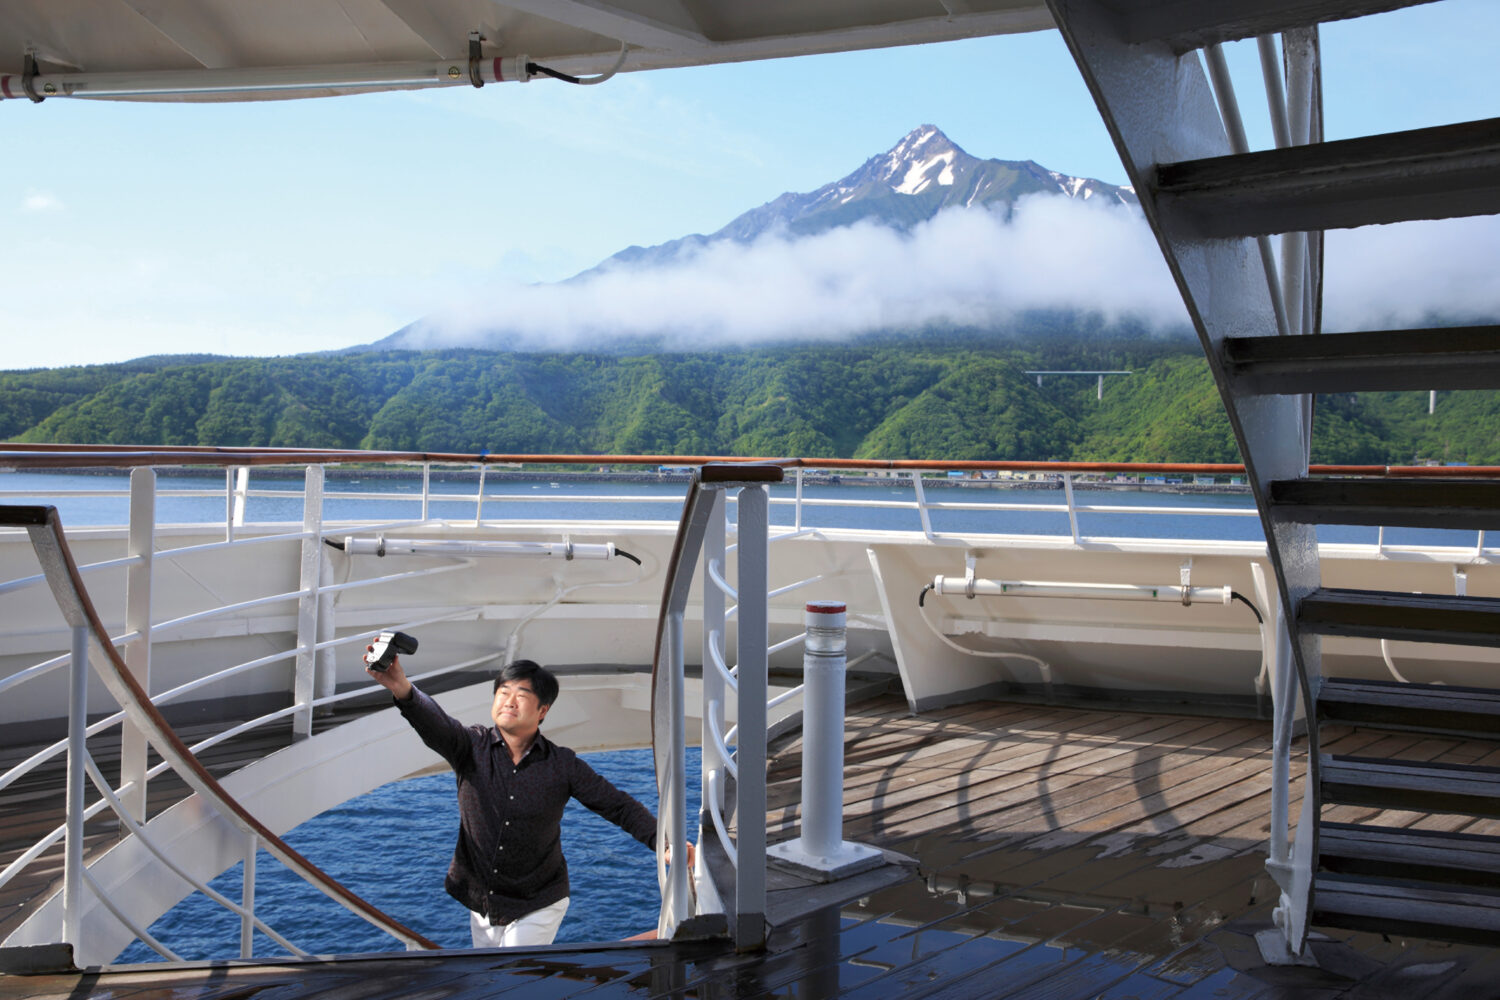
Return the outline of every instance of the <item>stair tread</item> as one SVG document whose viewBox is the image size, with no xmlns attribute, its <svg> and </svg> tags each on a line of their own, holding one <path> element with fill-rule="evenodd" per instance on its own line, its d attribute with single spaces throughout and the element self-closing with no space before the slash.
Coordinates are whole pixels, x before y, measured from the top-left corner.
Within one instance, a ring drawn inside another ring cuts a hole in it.
<svg viewBox="0 0 1500 1000">
<path fill-rule="evenodd" d="M 1158 165 L 1152 185 L 1166 225 L 1198 237 L 1241 237 L 1486 214 L 1500 211 L 1500 118 Z"/>
<path fill-rule="evenodd" d="M 1319 588 L 1300 600 L 1297 610 L 1298 625 L 1302 630 L 1319 634 L 1491 646 L 1500 645 L 1500 598 L 1431 594 L 1417 594 L 1335 588 Z"/>
<path fill-rule="evenodd" d="M 1325 803 L 1357 804 L 1396 809 L 1404 808 L 1500 817 L 1500 769 L 1461 764 L 1355 757 L 1324 754 L 1320 756 L 1322 797 Z"/>
<path fill-rule="evenodd" d="M 1347 873 L 1396 875 L 1401 878 L 1457 882 L 1494 889 L 1500 887 L 1500 837 L 1358 824 L 1324 823 L 1319 826 L 1320 863 L 1329 870 Z"/>
<path fill-rule="evenodd" d="M 1405 933 L 1447 940 L 1492 942 L 1500 930 L 1500 891 L 1397 881 L 1324 872 L 1314 876 L 1312 923 L 1392 933 Z"/>
<path fill-rule="evenodd" d="M 1404 728 L 1470 733 L 1483 737 L 1500 736 L 1500 690 L 1471 687 L 1346 678 L 1324 679 L 1317 698 L 1320 721 L 1369 725 L 1390 724 Z"/>
<path fill-rule="evenodd" d="M 1280 394 L 1431 389 L 1479 389 L 1500 386 L 1500 325 L 1322 334 L 1309 337 L 1262 336 L 1225 338 L 1220 349 L 1226 373 L 1248 391 Z"/>
<path fill-rule="evenodd" d="M 1272 481 L 1268 490 L 1272 516 L 1283 521 L 1307 524 L 1342 524 L 1453 528 L 1480 530 L 1500 528 L 1500 480 L 1435 478 L 1399 479 L 1308 478 Z"/>
</svg>

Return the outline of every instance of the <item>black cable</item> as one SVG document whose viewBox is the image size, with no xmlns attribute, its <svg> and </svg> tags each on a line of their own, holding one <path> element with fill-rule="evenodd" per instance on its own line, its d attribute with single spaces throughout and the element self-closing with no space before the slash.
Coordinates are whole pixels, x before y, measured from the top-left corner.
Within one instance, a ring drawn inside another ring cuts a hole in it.
<svg viewBox="0 0 1500 1000">
<path fill-rule="evenodd" d="M 615 555 L 629 559 L 638 565 L 642 565 L 642 560 L 636 556 L 618 547 L 614 549 Z"/>
<path fill-rule="evenodd" d="M 346 547 L 344 543 L 342 542 L 327 538 L 323 538 L 323 543 L 340 551 L 345 551 Z"/>
<path fill-rule="evenodd" d="M 930 583 L 925 585 L 919 595 L 919 608 L 924 607 L 925 605 L 925 597 L 928 591 L 935 589 L 935 584 Z"/>
<path fill-rule="evenodd" d="M 1264 624 L 1264 620 L 1262 614 L 1254 604 L 1240 593 L 1231 591 L 1231 598 L 1243 602 L 1255 615 L 1259 623 Z"/>
<path fill-rule="evenodd" d="M 533 62 L 527 62 L 525 68 L 527 75 L 541 74 L 572 84 L 582 84 L 581 78 L 576 77 Z"/>
</svg>

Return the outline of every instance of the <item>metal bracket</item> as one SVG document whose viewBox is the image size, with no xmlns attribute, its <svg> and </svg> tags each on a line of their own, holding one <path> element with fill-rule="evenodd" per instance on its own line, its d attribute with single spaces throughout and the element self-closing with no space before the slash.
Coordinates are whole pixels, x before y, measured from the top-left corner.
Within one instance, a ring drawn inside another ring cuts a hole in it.
<svg viewBox="0 0 1500 1000">
<path fill-rule="evenodd" d="M 35 56 L 33 52 L 27 51 L 24 56 L 22 80 L 23 89 L 29 99 L 34 103 L 42 103 L 45 98 L 38 94 L 35 85 L 35 79 L 38 70 Z"/>
<path fill-rule="evenodd" d="M 485 40 L 483 35 L 477 30 L 469 32 L 468 45 L 468 70 L 470 81 L 475 88 L 482 88 L 484 83 L 480 69 L 481 57 L 481 43 Z"/>
<path fill-rule="evenodd" d="M 965 553 L 965 597 L 972 601 L 975 597 L 976 569 L 977 554 L 971 550 Z"/>
<path fill-rule="evenodd" d="M 1190 607 L 1192 602 L 1191 597 L 1191 583 L 1192 559 L 1190 556 L 1180 567 L 1181 602 L 1184 607 Z"/>
</svg>

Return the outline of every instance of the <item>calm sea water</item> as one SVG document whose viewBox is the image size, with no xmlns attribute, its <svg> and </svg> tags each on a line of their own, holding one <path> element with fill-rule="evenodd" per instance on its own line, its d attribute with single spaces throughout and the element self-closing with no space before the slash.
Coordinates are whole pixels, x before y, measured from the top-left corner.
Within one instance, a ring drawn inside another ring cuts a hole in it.
<svg viewBox="0 0 1500 1000">
<path fill-rule="evenodd" d="M 1263 534 L 1249 494 L 1179 494 L 1124 490 L 1077 490 L 1077 505 L 1116 508 L 1110 511 L 1080 510 L 1079 531 L 1084 536 L 1259 541 Z M 593 519 L 677 521 L 686 487 L 670 482 L 522 481 L 491 479 L 485 483 L 483 517 L 568 521 Z M 931 511 L 932 528 L 939 532 L 1068 535 L 1070 527 L 1062 491 L 979 486 L 965 487 L 937 483 L 926 488 L 928 501 L 953 507 Z M 0 503 L 52 503 L 58 507 L 65 525 L 124 524 L 128 514 L 128 481 L 124 474 L 0 473 Z M 879 504 L 912 504 L 915 491 L 908 485 L 857 485 L 811 484 L 804 487 L 803 526 L 920 531 L 920 515 L 910 506 L 898 508 Z M 394 520 L 420 517 L 421 476 L 328 480 L 324 519 Z M 162 475 L 158 481 L 158 520 L 167 523 L 223 523 L 226 518 L 223 478 Z M 462 520 L 476 517 L 476 481 L 441 481 L 433 478 L 429 517 Z M 246 501 L 246 522 L 302 521 L 300 496 L 251 496 Z M 1386 544 L 1473 546 L 1475 532 L 1426 529 L 1387 530 Z M 1322 542 L 1374 544 L 1378 537 L 1375 527 L 1319 526 L 1317 535 Z M 795 488 L 785 483 L 772 488 L 771 522 L 784 528 L 793 525 Z M 301 477 L 269 471 L 252 476 L 251 491 L 298 493 Z M 980 505 L 999 503 L 1048 507 L 1044 510 L 983 510 Z M 1146 508 L 1170 508 L 1172 513 L 1148 513 Z"/>
<path fill-rule="evenodd" d="M 446 947 L 468 947 L 467 914 L 441 888 L 458 827 L 452 775 L 442 774 L 395 783 L 337 807 L 296 828 L 285 838 L 295 849 L 398 919 Z M 574 901 L 557 939 L 564 942 L 614 940 L 654 928 L 659 899 L 651 853 L 587 809 L 571 804 L 563 827 Z M 1078 491 L 1077 503 L 1118 509 L 1079 512 L 1080 534 L 1099 537 L 1259 540 L 1263 535 L 1247 494 L 1170 494 L 1133 491 Z M 673 482 L 487 481 L 483 516 L 549 520 L 677 520 L 685 488 Z M 264 855 L 257 867 L 257 908 L 263 919 L 308 952 L 329 953 L 392 950 L 392 939 L 333 905 Z M 1062 491 L 936 486 L 928 488 L 928 500 L 955 506 L 932 512 L 932 527 L 939 531 L 1067 535 L 1070 529 Z M 0 473 L 0 503 L 55 503 L 66 525 L 122 524 L 126 520 L 128 479 L 121 475 Z M 915 498 L 910 485 L 806 485 L 803 526 L 920 530 L 915 509 L 879 506 Z M 194 895 L 153 924 L 152 933 L 186 959 L 237 955 L 239 918 Z M 420 476 L 329 481 L 324 519 L 391 520 L 420 517 Z M 158 481 L 158 520 L 167 523 L 222 523 L 226 518 L 222 478 L 163 476 Z M 655 811 L 657 795 L 649 750 L 586 755 L 593 767 Z M 457 519 L 476 517 L 475 481 L 433 481 L 429 517 Z M 249 496 L 245 519 L 250 522 L 302 521 L 301 497 Z M 1474 545 L 1474 532 L 1406 530 L 1386 534 L 1387 544 Z M 299 492 L 302 479 L 281 472 L 253 475 L 251 490 Z M 1374 528 L 1319 528 L 1321 541 L 1374 543 Z M 775 500 L 796 496 L 787 484 L 773 488 L 772 523 L 790 527 L 795 513 Z M 238 865 L 217 879 L 215 889 L 239 899 L 242 872 Z M 155 953 L 137 942 L 119 956 L 121 962 L 155 961 Z M 977 508 L 990 503 L 1048 505 L 1050 510 L 994 511 Z M 270 939 L 257 935 L 256 955 L 283 953 Z M 697 793 L 693 789 L 688 815 L 697 815 Z M 690 751 L 690 774 L 697 771 L 697 751 Z M 1150 513 L 1145 508 L 1170 508 L 1170 513 Z"/>
<path fill-rule="evenodd" d="M 453 775 L 442 773 L 392 783 L 317 816 L 289 832 L 283 839 L 315 864 L 390 915 L 444 947 L 469 948 L 468 912 L 444 892 L 443 882 L 456 840 L 458 817 Z M 572 801 L 563 821 L 563 845 L 569 868 L 572 903 L 557 936 L 558 942 L 615 941 L 655 929 L 659 900 L 653 854 L 619 828 Z M 393 939 L 333 904 L 261 851 L 256 870 L 257 915 L 307 953 L 324 954 L 401 950 Z M 239 917 L 195 893 L 153 924 L 150 933 L 186 960 L 238 956 Z M 594 769 L 656 813 L 657 801 L 652 752 L 645 749 L 581 755 Z M 230 899 L 241 899 L 242 865 L 236 865 L 210 884 Z M 121 963 L 160 961 L 155 952 L 136 941 L 116 959 Z M 259 958 L 287 954 L 278 944 L 257 931 L 255 953 Z M 698 815 L 700 792 L 689 782 L 688 816 Z M 688 771 L 696 775 L 700 766 L 699 750 L 688 748 Z"/>
</svg>

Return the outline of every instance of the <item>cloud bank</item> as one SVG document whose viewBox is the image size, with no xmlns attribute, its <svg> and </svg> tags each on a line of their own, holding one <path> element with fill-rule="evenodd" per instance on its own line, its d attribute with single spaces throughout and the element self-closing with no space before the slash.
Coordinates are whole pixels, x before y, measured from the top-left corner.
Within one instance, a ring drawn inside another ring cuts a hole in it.
<svg viewBox="0 0 1500 1000">
<path fill-rule="evenodd" d="M 909 330 L 931 325 L 990 326 L 1029 310 L 1080 310 L 1102 314 L 1108 321 L 1130 318 L 1161 330 L 1185 328 L 1188 318 L 1152 234 L 1136 208 L 1036 194 L 1018 202 L 1010 219 L 985 210 L 949 210 L 903 233 L 868 221 L 801 239 L 773 233 L 748 244 L 715 242 L 666 267 L 619 267 L 560 284 L 491 287 L 484 296 L 439 312 L 406 334 L 406 346 L 508 346 L 520 349 L 586 349 L 618 339 L 650 338 L 670 348 L 742 346 L 783 339 L 837 339 L 872 330 Z M 1377 227 L 1329 235 L 1324 329 L 1354 329 L 1420 320 L 1424 314 L 1500 315 L 1500 282 L 1489 272 L 1500 257 L 1500 225 L 1494 217 L 1451 222 Z"/>
<path fill-rule="evenodd" d="M 481 342 L 501 330 L 519 346 L 572 349 L 615 338 L 658 337 L 670 346 L 746 345 L 787 338 L 836 339 L 871 330 L 918 327 L 929 324 L 987 325 L 1002 322 L 1021 310 L 1087 307 L 1113 318 L 1137 316 L 1154 325 L 1182 325 L 1187 319 L 1154 240 L 1136 210 L 1106 203 L 1078 202 L 1053 196 L 1031 196 L 1018 202 L 1011 221 L 986 210 L 948 210 L 904 233 L 868 221 L 804 238 L 772 233 L 746 244 L 719 241 L 668 267 L 614 269 L 565 283 L 491 288 L 484 299 L 433 315 L 408 341 L 415 347 Z"/>
</svg>

